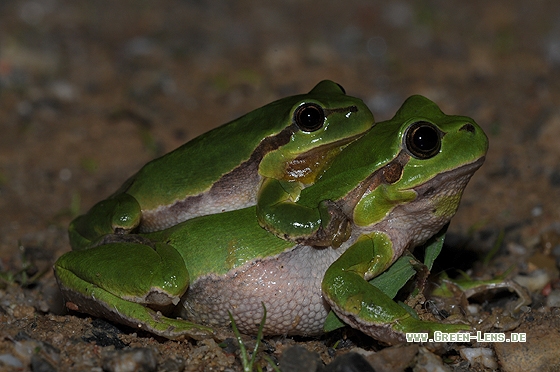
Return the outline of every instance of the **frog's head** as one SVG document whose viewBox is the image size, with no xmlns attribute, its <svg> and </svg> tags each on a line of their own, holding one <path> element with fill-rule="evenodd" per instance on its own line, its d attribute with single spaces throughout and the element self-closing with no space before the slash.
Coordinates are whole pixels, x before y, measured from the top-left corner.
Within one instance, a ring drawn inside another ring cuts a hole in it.
<svg viewBox="0 0 560 372">
<path fill-rule="evenodd" d="M 282 120 L 284 125 L 291 134 L 289 142 L 275 150 L 266 154 L 260 164 L 259 172 L 266 177 L 311 183 L 317 176 L 341 150 L 346 145 L 363 134 L 373 126 L 374 120 L 372 113 L 361 99 L 346 95 L 345 90 L 338 84 L 328 80 L 324 80 L 317 84 L 309 93 L 286 98 L 272 103 L 268 108 L 274 107 L 278 114 L 267 120 Z M 279 167 L 278 164 L 284 164 L 286 167 Z"/>
<path fill-rule="evenodd" d="M 425 240 L 444 226 L 456 212 L 463 191 L 472 175 L 483 163 L 488 147 L 488 140 L 484 132 L 470 117 L 445 115 L 433 102 L 424 97 L 416 95 L 408 98 L 393 119 L 378 124 L 366 135 L 358 140 L 366 159 L 376 164 L 375 169 L 363 183 L 364 187 L 353 196 L 357 202 L 352 211 L 355 224 L 365 228 L 407 230 L 413 245 Z M 367 150 L 368 140 L 370 144 Z"/>
</svg>

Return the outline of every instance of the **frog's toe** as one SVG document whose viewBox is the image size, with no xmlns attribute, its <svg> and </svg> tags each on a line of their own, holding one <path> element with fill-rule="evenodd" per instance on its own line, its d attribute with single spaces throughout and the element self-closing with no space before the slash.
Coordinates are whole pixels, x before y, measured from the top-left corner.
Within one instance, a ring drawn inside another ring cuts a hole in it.
<svg viewBox="0 0 560 372">
<path fill-rule="evenodd" d="M 149 321 L 138 325 L 138 327 L 150 332 L 169 339 L 180 340 L 188 338 L 199 340 L 215 338 L 215 332 L 210 328 L 199 325 L 180 319 L 169 318 L 164 316 L 159 313 L 151 313 L 153 321 Z"/>
</svg>

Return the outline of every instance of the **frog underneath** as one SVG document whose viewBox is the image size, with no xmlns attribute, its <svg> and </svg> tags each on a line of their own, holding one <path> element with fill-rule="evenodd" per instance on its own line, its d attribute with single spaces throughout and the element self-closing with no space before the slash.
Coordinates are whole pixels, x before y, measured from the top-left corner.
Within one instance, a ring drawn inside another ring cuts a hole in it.
<svg viewBox="0 0 560 372">
<path fill-rule="evenodd" d="M 487 137 L 479 126 L 469 117 L 444 115 L 432 101 L 420 96 L 411 96 L 392 119 L 375 125 L 365 134 L 341 150 L 312 185 L 302 190 L 295 204 L 310 208 L 327 199 L 335 204 L 351 223 L 351 236 L 337 248 L 299 244 L 280 238 L 260 227 L 255 216 L 255 206 L 191 219 L 161 231 L 123 236 L 107 235 L 87 249 L 66 253 L 55 264 L 56 276 L 67 303 L 77 310 L 104 317 L 170 338 L 209 336 L 212 330 L 204 326 L 228 325 L 228 311 L 232 312 L 238 328 L 244 333 L 256 333 L 264 303 L 268 313 L 265 334 L 314 335 L 322 333 L 326 316 L 331 309 L 346 323 L 377 339 L 391 343 L 403 341 L 405 332 L 453 332 L 470 329 L 464 324 L 445 324 L 419 320 L 367 281 L 383 272 L 408 250 L 424 242 L 447 224 L 456 211 L 463 191 L 473 173 L 482 165 L 488 146 Z M 185 320 L 164 316 L 154 310 L 182 316 Z"/>
</svg>

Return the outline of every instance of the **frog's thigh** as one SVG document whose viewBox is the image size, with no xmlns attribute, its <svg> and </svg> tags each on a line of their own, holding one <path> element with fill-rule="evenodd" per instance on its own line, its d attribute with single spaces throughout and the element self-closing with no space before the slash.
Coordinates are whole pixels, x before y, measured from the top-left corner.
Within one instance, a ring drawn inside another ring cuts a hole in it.
<svg viewBox="0 0 560 372">
<path fill-rule="evenodd" d="M 183 259 L 177 251 L 169 245 L 158 243 L 153 247 L 138 243 L 121 242 L 101 245 L 90 249 L 69 252 L 61 257 L 54 266 L 60 283 L 73 289 L 81 283 L 87 283 L 128 301 L 139 303 L 165 305 L 178 302 L 178 298 L 184 293 L 188 286 L 188 274 Z"/>
<path fill-rule="evenodd" d="M 93 315 L 108 318 L 128 325 L 141 327 L 153 333 L 172 338 L 185 334 L 195 338 L 199 329 L 203 329 L 185 321 L 167 318 L 144 305 L 149 305 L 161 309 L 177 304 L 181 296 L 189 286 L 188 275 L 182 258 L 174 248 L 165 244 L 157 244 L 153 247 L 136 243 L 112 243 L 85 250 L 68 252 L 55 263 L 55 272 L 59 285 L 68 304 L 72 304 L 72 308 Z"/>
</svg>

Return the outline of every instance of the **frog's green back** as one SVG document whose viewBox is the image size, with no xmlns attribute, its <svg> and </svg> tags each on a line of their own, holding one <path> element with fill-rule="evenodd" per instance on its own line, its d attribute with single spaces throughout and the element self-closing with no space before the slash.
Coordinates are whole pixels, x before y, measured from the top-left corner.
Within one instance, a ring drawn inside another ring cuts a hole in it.
<svg viewBox="0 0 560 372">
<path fill-rule="evenodd" d="M 298 96 L 277 101 L 212 130 L 188 142 L 182 146 L 160 158 L 154 160 L 145 165 L 133 178 L 127 192 L 137 198 L 141 205 L 149 209 L 150 204 L 160 205 L 172 202 L 178 190 L 188 188 L 191 194 L 195 195 L 206 190 L 224 173 L 236 167 L 244 161 L 248 160 L 257 144 L 267 137 L 276 133 L 287 125 L 280 118 L 288 117 L 291 106 L 288 101 L 298 102 Z M 145 194 L 150 194 L 150 200 L 142 200 Z M 151 190 L 150 193 L 141 192 L 141 190 Z M 269 114 L 276 111 L 275 115 Z M 157 196 L 158 200 L 153 200 Z"/>
<path fill-rule="evenodd" d="M 189 220 L 163 231 L 146 234 L 149 238 L 158 241 L 165 241 L 174 246 L 185 260 L 191 281 L 208 274 L 222 275 L 234 268 L 259 258 L 265 258 L 273 256 L 293 247 L 295 243 L 283 240 L 271 234 L 259 226 L 256 217 L 255 207 L 217 214 L 204 216 Z"/>
<path fill-rule="evenodd" d="M 331 81 L 322 81 L 309 93 L 289 97 L 278 100 L 251 112 L 233 121 L 212 130 L 192 140 L 168 154 L 149 162 L 135 175 L 129 179 L 117 193 L 125 191 L 136 198 L 143 209 L 152 209 L 175 202 L 177 196 L 197 195 L 206 191 L 222 176 L 249 159 L 258 145 L 266 138 L 276 135 L 287 129 L 267 151 L 273 150 L 293 140 L 292 133 L 299 131 L 292 121 L 292 115 L 296 105 L 305 100 L 316 100 L 330 107 L 337 107 L 360 104 L 366 118 L 371 114 L 360 100 L 346 95 L 340 86 Z M 333 127 L 329 129 L 329 133 L 336 133 L 342 137 L 346 134 L 355 135 L 367 130 L 374 118 L 371 118 L 354 126 L 348 125 L 341 128 Z M 311 147 L 316 142 L 311 134 L 309 139 Z"/>
</svg>

